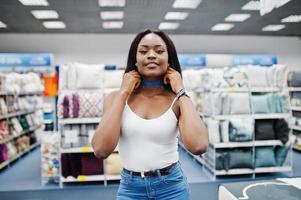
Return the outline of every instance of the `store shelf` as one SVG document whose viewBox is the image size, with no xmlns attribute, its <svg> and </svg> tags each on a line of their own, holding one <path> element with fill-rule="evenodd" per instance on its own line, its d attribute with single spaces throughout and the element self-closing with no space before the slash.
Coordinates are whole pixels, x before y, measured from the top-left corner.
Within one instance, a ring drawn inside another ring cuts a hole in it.
<svg viewBox="0 0 301 200">
<path fill-rule="evenodd" d="M 0 141 L 0 144 L 3 144 L 8 142 L 23 135 L 33 131 L 41 127 L 42 126 L 36 126 L 29 129 L 30 130 L 22 131 L 19 135 L 15 136 L 11 136 L 2 141 Z"/>
<path fill-rule="evenodd" d="M 296 145 L 292 147 L 294 148 L 293 149 L 297 151 L 300 151 L 301 153 L 301 145 Z"/>
<path fill-rule="evenodd" d="M 242 169 L 231 169 L 227 171 L 225 170 L 215 170 L 215 175 L 233 175 L 248 174 L 253 174 L 254 172 L 254 170 L 252 169 L 240 168 Z"/>
<path fill-rule="evenodd" d="M 42 108 L 38 108 L 34 110 L 24 111 L 22 111 L 10 113 L 4 115 L 0 115 L 0 120 L 5 119 L 7 119 L 23 115 L 30 114 L 36 112 L 36 111 L 41 109 Z"/>
<path fill-rule="evenodd" d="M 45 120 L 44 118 L 43 123 L 46 124 L 51 124 L 55 122 L 52 120 Z"/>
<path fill-rule="evenodd" d="M 94 152 L 92 148 L 93 147 L 86 146 L 85 147 L 71 148 L 66 149 L 62 148 L 61 148 L 60 152 L 63 153 L 89 153 Z"/>
<path fill-rule="evenodd" d="M 293 111 L 301 111 L 301 106 L 297 107 L 299 106 L 291 106 L 290 110 L 291 109 Z"/>
<path fill-rule="evenodd" d="M 66 124 L 96 124 L 100 122 L 101 118 L 67 118 L 65 119 L 61 119 L 59 120 L 59 124 L 63 125 Z"/>
<path fill-rule="evenodd" d="M 41 92 L 29 92 L 25 93 L 27 92 L 17 93 L 12 93 L 4 91 L 0 91 L 0 96 L 17 95 L 15 96 L 24 96 L 29 95 L 27 96 L 34 95 L 41 95 L 43 94 L 42 90 Z"/>
<path fill-rule="evenodd" d="M 275 87 L 256 87 L 252 88 L 242 87 L 241 88 L 237 87 L 231 87 L 227 88 L 215 88 L 211 89 L 211 92 L 226 92 L 230 93 L 241 92 L 276 92 L 280 91 L 280 89 Z"/>
<path fill-rule="evenodd" d="M 293 125 L 289 127 L 293 130 L 301 131 L 301 126 Z"/>
<path fill-rule="evenodd" d="M 288 90 L 292 92 L 301 92 L 301 87 L 289 87 Z"/>
<path fill-rule="evenodd" d="M 120 174 L 112 175 L 106 174 L 105 176 L 106 180 L 120 180 L 121 179 L 121 175 Z"/>
<path fill-rule="evenodd" d="M 255 169 L 255 172 L 258 173 L 265 173 L 280 172 L 289 172 L 293 169 L 292 168 L 291 166 L 281 166 L 279 167 L 259 167 Z"/>
<path fill-rule="evenodd" d="M 271 113 L 267 114 L 251 114 L 235 115 L 213 115 L 212 117 L 218 120 L 229 120 L 234 118 L 238 118 L 251 117 L 255 119 L 277 119 L 286 118 L 290 116 L 289 114 L 285 113 Z"/>
<path fill-rule="evenodd" d="M 61 182 L 65 183 L 76 182 L 82 182 L 99 181 L 104 181 L 105 179 L 105 175 L 91 175 L 87 176 L 85 175 L 81 175 L 76 178 L 71 177 L 69 178 L 65 178 L 61 176 Z"/>
<path fill-rule="evenodd" d="M 275 146 L 279 145 L 279 146 L 283 145 L 281 141 L 279 140 L 260 140 L 260 141 L 242 142 L 235 142 L 223 143 L 219 143 L 209 144 L 211 145 L 215 148 L 228 148 L 245 147 L 262 146 Z"/>
<path fill-rule="evenodd" d="M 22 156 L 30 151 L 41 144 L 37 143 L 31 146 L 26 150 L 25 151 L 18 154 L 4 162 L 0 164 L 0 170 L 8 165 L 12 162 L 13 162 Z"/>
</svg>

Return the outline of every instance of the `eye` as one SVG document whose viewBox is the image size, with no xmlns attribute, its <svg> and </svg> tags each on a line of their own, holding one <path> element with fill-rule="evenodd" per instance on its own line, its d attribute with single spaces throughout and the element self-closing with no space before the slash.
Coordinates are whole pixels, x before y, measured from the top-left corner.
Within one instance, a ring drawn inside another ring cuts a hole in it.
<svg viewBox="0 0 301 200">
<path fill-rule="evenodd" d="M 139 50 L 139 53 L 143 54 L 143 55 L 147 53 L 147 51 L 145 50 Z"/>
<path fill-rule="evenodd" d="M 162 50 L 157 50 L 156 52 L 159 54 L 162 54 L 166 51 Z"/>
</svg>

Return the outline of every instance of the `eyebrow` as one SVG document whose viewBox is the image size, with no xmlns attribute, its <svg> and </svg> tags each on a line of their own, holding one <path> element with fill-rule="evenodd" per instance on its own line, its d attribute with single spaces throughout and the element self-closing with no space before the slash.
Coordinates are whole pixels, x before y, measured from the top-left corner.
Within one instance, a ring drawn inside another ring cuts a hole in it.
<svg viewBox="0 0 301 200">
<path fill-rule="evenodd" d="M 139 45 L 139 47 L 150 47 L 147 45 Z M 163 45 L 155 45 L 155 47 L 166 47 Z"/>
</svg>

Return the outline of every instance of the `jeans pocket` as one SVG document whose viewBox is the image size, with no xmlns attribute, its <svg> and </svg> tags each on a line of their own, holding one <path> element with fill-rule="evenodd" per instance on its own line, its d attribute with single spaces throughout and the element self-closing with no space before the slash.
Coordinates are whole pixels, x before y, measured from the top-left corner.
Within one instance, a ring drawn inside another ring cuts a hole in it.
<svg viewBox="0 0 301 200">
<path fill-rule="evenodd" d="M 123 172 L 122 171 L 121 176 L 120 184 L 127 185 L 130 183 L 130 175 Z"/>
<path fill-rule="evenodd" d="M 177 170 L 172 171 L 169 175 L 163 176 L 163 182 L 166 184 L 175 184 L 185 181 L 185 178 L 181 170 L 179 169 L 175 169 Z"/>
</svg>

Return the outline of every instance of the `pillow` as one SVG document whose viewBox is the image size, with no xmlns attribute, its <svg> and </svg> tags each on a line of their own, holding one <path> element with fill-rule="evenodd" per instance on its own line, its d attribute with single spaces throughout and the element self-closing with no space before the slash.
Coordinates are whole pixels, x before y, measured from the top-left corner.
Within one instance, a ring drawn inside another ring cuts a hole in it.
<svg viewBox="0 0 301 200">
<path fill-rule="evenodd" d="M 226 143 L 229 142 L 229 121 L 225 120 L 227 121 L 222 121 L 220 122 L 221 138 L 222 142 Z"/>
<path fill-rule="evenodd" d="M 81 89 L 99 89 L 103 87 L 103 81 L 104 65 L 89 65 L 76 63 L 74 66 L 76 69 L 77 79 L 76 88 Z"/>
<path fill-rule="evenodd" d="M 120 157 L 120 155 L 116 153 L 114 153 L 110 155 L 106 160 L 106 173 L 109 174 L 120 174 L 120 173 L 122 170 L 121 162 Z"/>
<path fill-rule="evenodd" d="M 287 78 L 288 74 L 288 70 L 287 66 L 283 65 L 275 65 L 272 67 L 276 69 L 274 74 L 275 76 L 275 84 L 276 86 L 281 88 L 286 86 Z M 301 73 L 300 74 L 301 76 Z"/>
<path fill-rule="evenodd" d="M 276 165 L 278 166 L 282 166 L 286 159 L 288 152 L 290 148 L 289 146 L 277 146 L 275 149 L 275 153 Z"/>
<path fill-rule="evenodd" d="M 252 87 L 265 87 L 269 86 L 269 84 L 267 78 L 267 72 L 268 68 L 266 67 L 253 66 L 249 66 L 245 68 L 246 72 L 249 82 L 249 86 Z"/>
<path fill-rule="evenodd" d="M 111 71 L 104 71 L 104 87 L 107 88 L 120 88 L 122 81 L 124 73 L 124 71 L 122 70 L 113 70 L 115 71 L 109 70 Z"/>
<path fill-rule="evenodd" d="M 301 87 L 301 71 L 293 71 L 292 74 L 291 86 L 296 87 Z"/>
<path fill-rule="evenodd" d="M 256 120 L 255 123 L 255 140 L 273 140 L 275 139 L 274 124 L 274 120 L 272 119 L 268 119 L 266 120 Z"/>
<path fill-rule="evenodd" d="M 282 140 L 280 141 L 284 144 L 288 141 L 289 137 L 289 130 L 290 130 L 288 126 L 288 123 L 283 119 L 279 119 L 275 120 L 274 128 L 275 132 L 276 139 Z"/>
<path fill-rule="evenodd" d="M 268 99 L 268 95 L 264 94 L 258 95 L 259 94 L 254 95 L 256 94 L 252 95 L 251 100 L 254 113 L 269 113 L 270 111 L 269 103 Z"/>
<path fill-rule="evenodd" d="M 230 93 L 229 95 L 231 103 L 230 110 L 230 114 L 249 114 L 251 113 L 250 109 L 249 94 L 247 93 Z"/>
<path fill-rule="evenodd" d="M 71 65 L 70 67 L 69 65 L 68 71 L 67 84 L 67 88 L 70 89 L 76 89 L 77 75 L 76 67 L 73 66 L 75 65 Z"/>
<path fill-rule="evenodd" d="M 253 139 L 254 131 L 254 121 L 253 119 L 248 117 L 244 117 L 244 118 L 231 119 L 229 122 L 229 141 L 234 142 L 246 141 L 250 141 Z"/>
<path fill-rule="evenodd" d="M 209 137 L 209 141 L 212 143 L 218 143 L 220 142 L 219 127 L 219 122 L 218 120 L 208 119 L 207 122 Z"/>
<path fill-rule="evenodd" d="M 269 167 L 276 166 L 276 163 L 274 151 L 274 147 L 257 147 L 255 150 L 255 166 L 258 167 Z"/>
<path fill-rule="evenodd" d="M 84 175 L 99 175 L 104 174 L 103 164 L 103 160 L 101 160 L 97 158 L 92 154 L 82 154 L 81 159 L 81 174 Z"/>
<path fill-rule="evenodd" d="M 217 170 L 221 170 L 225 169 L 225 159 L 227 159 L 227 152 L 218 152 L 217 150 L 216 154 L 215 165 L 215 169 Z"/>
<path fill-rule="evenodd" d="M 249 149 L 234 149 L 236 150 L 229 151 L 228 154 L 228 158 L 226 164 L 225 163 L 227 169 L 228 166 L 228 169 L 241 168 L 253 168 L 252 157 L 252 151 Z"/>
<path fill-rule="evenodd" d="M 59 68 L 59 85 L 60 89 L 68 89 L 68 70 L 69 66 L 67 65 L 60 65 Z"/>
</svg>

